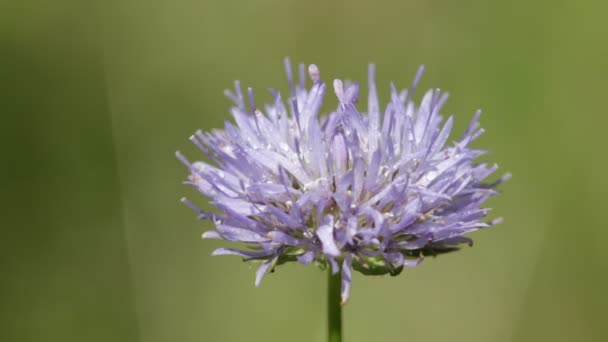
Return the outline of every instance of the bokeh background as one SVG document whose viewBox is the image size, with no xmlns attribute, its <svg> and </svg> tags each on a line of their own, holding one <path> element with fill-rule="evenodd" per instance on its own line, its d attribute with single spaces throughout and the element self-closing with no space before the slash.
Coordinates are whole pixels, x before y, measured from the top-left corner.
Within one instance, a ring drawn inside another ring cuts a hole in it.
<svg viewBox="0 0 608 342">
<path fill-rule="evenodd" d="M 440 87 L 452 93 L 444 112 L 456 114 L 455 135 L 460 134 L 476 108 L 483 108 L 482 124 L 488 131 L 475 145 L 493 152 L 487 157 L 515 176 L 489 204 L 506 222 L 490 230 L 475 233 L 476 245 L 450 256 L 427 259 L 422 265 L 395 278 L 355 276 L 350 303 L 345 308 L 345 341 L 608 341 L 608 259 L 606 218 L 608 122 L 605 107 L 608 70 L 608 5 L 601 1 L 361 1 L 277 1 L 128 0 L 103 2 L 25 0 L 0 3 L 0 113 L 2 244 L 0 251 L 0 341 L 127 341 L 131 342 L 192 341 L 324 341 L 325 326 L 325 274 L 311 266 L 287 265 L 265 279 L 260 289 L 253 286 L 254 270 L 236 257 L 211 258 L 209 253 L 221 243 L 199 239 L 210 223 L 196 221 L 192 211 L 178 202 L 184 194 L 204 205 L 205 200 L 180 183 L 187 171 L 173 156 L 177 148 L 192 157 L 200 156 L 187 139 L 194 130 L 222 127 L 230 103 L 221 94 L 237 78 L 254 87 L 265 101 L 268 85 L 286 89 L 281 58 L 318 64 L 326 81 L 338 77 L 365 81 L 368 61 L 376 62 L 382 99 L 388 99 L 388 82 L 393 79 L 400 88 L 408 86 L 419 64 L 428 66 L 420 88 Z"/>
</svg>

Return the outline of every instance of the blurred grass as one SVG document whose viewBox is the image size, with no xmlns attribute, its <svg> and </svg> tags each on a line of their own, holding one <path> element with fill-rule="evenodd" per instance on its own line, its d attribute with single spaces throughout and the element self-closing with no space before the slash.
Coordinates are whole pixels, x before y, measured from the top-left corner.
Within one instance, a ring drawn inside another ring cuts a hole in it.
<svg viewBox="0 0 608 342">
<path fill-rule="evenodd" d="M 316 269 L 295 265 L 282 266 L 257 289 L 253 287 L 254 270 L 234 258 L 212 258 L 208 254 L 221 243 L 199 240 L 200 233 L 211 226 L 195 221 L 191 211 L 178 203 L 183 194 L 203 205 L 206 201 L 179 183 L 186 171 L 172 156 L 177 148 L 194 158 L 199 155 L 186 139 L 195 129 L 221 127 L 229 104 L 221 94 L 236 78 L 253 87 L 263 100 L 267 86 L 285 89 L 281 61 L 284 56 L 319 65 L 324 79 L 347 77 L 365 82 L 367 62 L 376 61 L 381 98 L 388 99 L 388 81 L 406 87 L 420 63 L 428 66 L 420 88 L 441 87 L 452 94 L 445 111 L 456 115 L 455 136 L 464 128 L 476 108 L 483 108 L 482 124 L 488 132 L 476 145 L 492 152 L 487 158 L 515 175 L 490 206 L 507 220 L 499 227 L 474 234 L 476 245 L 454 255 L 429 260 L 398 278 L 372 278 L 355 275 L 352 299 L 345 309 L 346 341 L 425 339 L 429 341 L 605 341 L 608 337 L 603 310 L 607 305 L 608 255 L 602 243 L 608 235 L 602 212 L 608 188 L 606 178 L 604 94 L 608 64 L 607 27 L 602 18 L 608 6 L 601 2 L 537 2 L 431 1 L 422 2 L 312 1 L 116 1 L 94 7 L 66 0 L 50 4 L 32 1 L 3 5 L 0 38 L 3 167 L 1 176 L 7 247 L 2 249 L 2 341 L 276 341 L 322 341 L 324 330 L 324 275 Z"/>
<path fill-rule="evenodd" d="M 107 97 L 107 89 L 99 45 L 92 41 L 90 32 L 72 15 L 59 11 L 52 19 L 39 14 L 46 23 L 41 27 L 32 27 L 36 20 L 29 16 L 13 26 L 14 31 L 3 35 L 0 41 L 0 86 L 2 113 L 0 142 L 3 148 L 1 173 L 3 246 L 0 251 L 2 278 L 0 289 L 1 341 L 132 341 L 138 339 L 135 308 L 133 304 L 116 160 Z"/>
</svg>

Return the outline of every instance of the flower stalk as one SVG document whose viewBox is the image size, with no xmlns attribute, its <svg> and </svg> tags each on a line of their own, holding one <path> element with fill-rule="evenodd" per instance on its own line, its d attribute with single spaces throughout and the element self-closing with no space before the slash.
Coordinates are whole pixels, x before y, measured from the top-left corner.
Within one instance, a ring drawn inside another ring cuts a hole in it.
<svg viewBox="0 0 608 342">
<path fill-rule="evenodd" d="M 341 276 L 339 273 L 333 274 L 330 267 L 328 270 L 328 293 L 327 297 L 328 331 L 328 342 L 342 342 L 342 321 Z"/>
</svg>

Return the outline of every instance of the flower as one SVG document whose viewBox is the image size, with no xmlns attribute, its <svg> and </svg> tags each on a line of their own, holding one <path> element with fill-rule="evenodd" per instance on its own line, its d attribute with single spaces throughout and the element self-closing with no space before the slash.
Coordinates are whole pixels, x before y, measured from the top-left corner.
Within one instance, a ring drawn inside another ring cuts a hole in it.
<svg viewBox="0 0 608 342">
<path fill-rule="evenodd" d="M 218 248 L 211 255 L 236 255 L 250 261 L 260 261 L 255 282 L 257 287 L 265 273 L 288 261 L 331 267 L 334 273 L 341 272 L 343 303 L 348 299 L 353 269 L 365 274 L 399 274 L 403 268 L 417 266 L 425 255 L 434 255 L 456 250 L 460 244 L 473 242 L 464 234 L 499 223 L 499 219 L 483 222 L 489 209 L 479 207 L 483 202 L 497 193 L 496 186 L 507 179 L 507 175 L 492 183 L 482 182 L 498 168 L 473 161 L 485 152 L 468 146 L 484 132 L 478 126 L 480 111 L 476 113 L 461 139 L 446 146 L 453 122 L 451 115 L 444 123 L 440 111 L 448 96 L 437 89 L 428 90 L 418 107 L 412 102 L 412 95 L 424 68 L 419 69 L 410 89 L 399 92 L 391 83 L 391 97 L 382 116 L 377 95 L 374 64 L 369 66 L 367 113 L 358 112 L 359 85 L 337 79 L 332 84 L 339 103 L 336 110 L 323 117 L 319 116 L 327 85 L 320 78 L 319 68 L 313 63 L 307 68 L 313 86 L 307 91 L 304 65 L 299 65 L 299 83 L 294 83 L 290 61 L 286 58 L 285 63 L 290 95 L 286 105 L 278 91 L 270 89 L 274 102 L 258 109 L 251 88 L 247 89 L 247 103 L 237 80 L 233 91 L 224 92 L 236 105 L 230 109 L 236 124 L 226 122 L 224 129 L 205 133 L 198 130 L 190 139 L 215 165 L 200 161 L 191 163 L 178 151 L 177 156 L 190 170 L 188 182 L 211 200 L 217 212 L 206 212 L 184 197 L 183 202 L 199 213 L 199 219 L 212 219 L 216 230 L 203 233 L 203 237 L 241 243 L 237 248 Z"/>
</svg>

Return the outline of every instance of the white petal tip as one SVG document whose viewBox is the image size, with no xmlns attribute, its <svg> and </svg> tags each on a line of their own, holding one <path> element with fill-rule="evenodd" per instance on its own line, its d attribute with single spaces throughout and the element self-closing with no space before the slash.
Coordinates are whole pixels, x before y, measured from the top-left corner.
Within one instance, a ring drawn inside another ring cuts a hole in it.
<svg viewBox="0 0 608 342">
<path fill-rule="evenodd" d="M 207 239 L 220 238 L 219 234 L 215 231 L 205 231 L 201 236 L 202 239 Z"/>
<path fill-rule="evenodd" d="M 500 218 L 497 218 L 493 220 L 489 223 L 491 223 L 491 225 L 495 225 L 499 224 L 503 222 L 503 218 L 502 217 L 498 217 Z"/>
<path fill-rule="evenodd" d="M 334 79 L 333 83 L 334 89 L 334 91 L 339 100 L 342 101 L 344 94 L 343 82 L 339 79 Z"/>
<path fill-rule="evenodd" d="M 313 64 L 310 64 L 308 67 L 308 72 L 309 76 L 313 82 L 316 82 L 320 80 L 320 71 L 317 65 Z"/>
<path fill-rule="evenodd" d="M 255 287 L 259 287 L 263 278 L 265 274 L 265 268 L 264 270 L 261 274 L 259 270 L 258 271 L 256 274 L 256 278 L 254 284 Z"/>
</svg>

